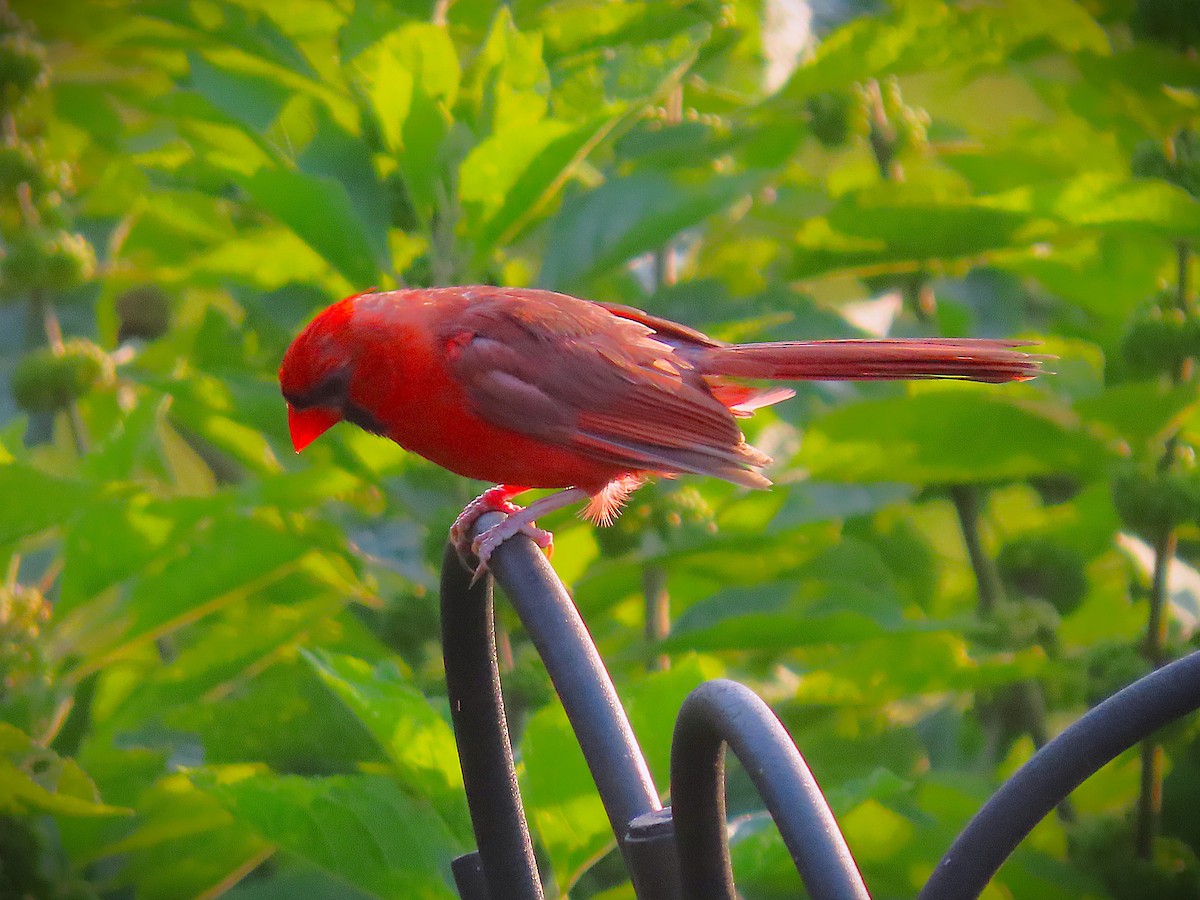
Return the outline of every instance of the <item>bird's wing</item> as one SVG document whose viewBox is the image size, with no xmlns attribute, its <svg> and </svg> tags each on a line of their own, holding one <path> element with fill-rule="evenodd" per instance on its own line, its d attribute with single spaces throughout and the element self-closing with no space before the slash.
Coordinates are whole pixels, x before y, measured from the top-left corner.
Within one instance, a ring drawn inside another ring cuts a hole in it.
<svg viewBox="0 0 1200 900">
<path fill-rule="evenodd" d="M 680 356 L 669 341 L 716 345 L 698 332 L 663 321 L 665 341 L 657 334 L 659 321 L 546 291 L 493 289 L 473 298 L 440 336 L 448 350 L 448 365 L 478 416 L 496 425 L 564 447 L 601 462 L 634 471 L 708 474 L 748 486 L 763 487 L 770 483 L 756 471 L 771 460 L 747 445 L 729 410 L 713 396 L 703 377 Z"/>
</svg>

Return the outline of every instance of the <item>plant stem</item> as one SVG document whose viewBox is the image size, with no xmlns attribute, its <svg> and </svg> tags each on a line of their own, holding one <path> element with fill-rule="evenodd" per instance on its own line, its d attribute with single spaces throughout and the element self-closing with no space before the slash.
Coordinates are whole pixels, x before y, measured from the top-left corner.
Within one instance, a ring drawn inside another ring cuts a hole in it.
<svg viewBox="0 0 1200 900">
<path fill-rule="evenodd" d="M 897 135 L 894 125 L 889 121 L 884 105 L 880 86 L 878 80 L 871 80 L 865 87 L 868 98 L 870 123 L 869 141 L 882 178 L 885 180 L 904 181 L 903 167 L 895 157 Z"/>
<path fill-rule="evenodd" d="M 83 678 L 76 687 L 69 711 L 51 742 L 51 748 L 61 756 L 76 756 L 90 727 L 93 701 L 100 672 L 92 672 Z"/>
<path fill-rule="evenodd" d="M 1169 623 L 1169 609 L 1167 605 L 1169 570 L 1177 549 L 1177 533 L 1169 527 L 1154 543 L 1154 567 L 1148 601 L 1148 615 L 1143 654 L 1153 668 L 1160 668 L 1169 661 L 1166 649 Z M 1140 752 L 1140 782 L 1135 831 L 1135 849 L 1139 858 L 1151 859 L 1161 819 L 1164 760 L 1162 748 L 1155 736 L 1142 741 Z M 1177 274 L 1176 305 L 1186 315 L 1190 315 L 1190 246 L 1182 241 L 1177 244 Z M 1179 435 L 1177 431 L 1167 440 L 1157 468 L 1161 472 L 1168 471 L 1177 457 Z M 1172 380 L 1177 385 L 1190 380 L 1194 370 L 1194 361 L 1189 358 L 1182 360 Z"/>
<path fill-rule="evenodd" d="M 1139 859 L 1152 859 L 1153 845 L 1159 829 L 1162 803 L 1163 755 L 1161 746 L 1155 736 L 1142 741 L 1140 752 L 1140 773 L 1135 835 L 1135 849 Z M 1154 669 L 1159 668 L 1167 662 L 1165 649 L 1168 621 L 1166 602 L 1168 587 L 1169 566 L 1174 557 L 1177 544 L 1177 535 L 1173 529 L 1168 529 L 1155 543 L 1155 560 L 1149 599 L 1149 609 L 1144 654 Z"/>
<path fill-rule="evenodd" d="M 436 186 L 438 195 L 436 208 L 433 215 L 430 253 L 432 273 L 434 286 L 449 286 L 457 283 L 458 268 L 457 261 L 456 231 L 459 215 L 456 185 L 439 180 Z"/>
<path fill-rule="evenodd" d="M 645 603 L 645 635 L 647 642 L 653 645 L 662 642 L 670 633 L 670 596 L 668 588 L 666 571 L 656 563 L 645 563 L 642 574 L 642 580 Z M 675 242 L 668 241 L 654 253 L 654 272 L 656 289 L 660 290 L 678 282 L 678 267 Z M 666 99 L 666 123 L 677 124 L 682 121 L 683 101 L 683 85 L 676 85 Z M 664 670 L 670 667 L 670 658 L 665 654 L 658 654 L 648 663 L 651 669 Z"/>
<path fill-rule="evenodd" d="M 977 585 L 979 600 L 979 611 L 981 616 L 990 615 L 1004 599 L 1004 592 L 996 565 L 983 548 L 979 524 L 980 516 L 980 491 L 975 485 L 959 484 L 949 487 L 949 493 L 955 507 Z"/>
<path fill-rule="evenodd" d="M 38 290 L 31 295 L 30 301 L 40 318 L 46 341 L 52 352 L 58 356 L 64 352 L 64 342 L 61 326 L 55 308 L 42 291 Z M 88 452 L 89 446 L 86 429 L 77 402 L 71 400 L 66 409 L 70 429 L 77 453 L 82 456 Z"/>
<path fill-rule="evenodd" d="M 976 581 L 979 600 L 979 614 L 981 618 L 989 618 L 1005 601 L 1005 594 L 996 563 L 984 550 L 980 526 L 981 504 L 979 488 L 973 485 L 960 484 L 949 487 L 949 494 L 954 504 Z M 1007 693 L 1017 708 L 1021 725 L 1030 736 L 1035 748 L 1039 749 L 1049 741 L 1045 699 L 1040 686 L 1035 680 L 1025 680 L 1011 686 Z M 995 762 L 994 756 L 1002 750 L 1004 723 L 1002 716 L 995 716 L 983 724 L 989 735 L 990 765 Z M 1074 809 L 1067 800 L 1056 808 L 1060 819 L 1068 822 L 1075 821 Z"/>
<path fill-rule="evenodd" d="M 668 636 L 670 631 L 670 598 L 667 586 L 667 577 L 666 570 L 656 563 L 646 563 L 643 568 L 642 580 L 646 612 L 645 635 L 647 642 L 652 645 L 658 644 Z M 651 669 L 664 670 L 670 667 L 670 657 L 665 654 L 658 654 L 648 663 Z"/>
</svg>

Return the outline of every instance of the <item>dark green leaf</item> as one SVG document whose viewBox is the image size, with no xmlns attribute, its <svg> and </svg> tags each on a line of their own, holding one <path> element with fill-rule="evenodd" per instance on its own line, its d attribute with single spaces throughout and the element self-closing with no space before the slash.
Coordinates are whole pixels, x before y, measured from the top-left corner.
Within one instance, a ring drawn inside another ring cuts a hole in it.
<svg viewBox="0 0 1200 900">
<path fill-rule="evenodd" d="M 454 897 L 449 867 L 451 858 L 461 850 L 431 809 L 403 794 L 390 779 L 376 775 L 355 775 L 308 778 L 275 775 L 242 767 L 195 771 L 190 778 L 199 789 L 213 796 L 240 821 L 255 829 L 262 837 L 340 877 L 375 897 L 399 900 Z"/>
<path fill-rule="evenodd" d="M 268 129 L 279 115 L 292 92 L 285 86 L 270 78 L 220 67 L 196 53 L 189 53 L 190 84 L 196 90 L 218 109 L 247 128 L 252 134 L 260 134 Z"/>
<path fill-rule="evenodd" d="M 723 210 L 752 190 L 759 181 L 757 176 L 737 176 L 693 182 L 654 172 L 644 172 L 609 181 L 595 190 L 569 199 L 553 224 L 539 282 L 544 287 L 561 290 L 577 289 L 591 279 L 625 263 L 633 257 L 662 245 L 680 232 Z"/>
</svg>

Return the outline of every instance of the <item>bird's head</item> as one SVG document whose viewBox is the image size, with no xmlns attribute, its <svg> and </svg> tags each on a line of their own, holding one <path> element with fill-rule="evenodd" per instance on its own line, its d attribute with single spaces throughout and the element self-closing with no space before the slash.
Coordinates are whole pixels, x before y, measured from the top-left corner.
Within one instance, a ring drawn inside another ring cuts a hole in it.
<svg viewBox="0 0 1200 900">
<path fill-rule="evenodd" d="M 281 392 L 287 404 L 289 429 L 294 449 L 298 454 L 331 427 L 344 419 L 372 432 L 381 433 L 383 428 L 372 414 L 354 402 L 351 391 L 354 369 L 359 352 L 351 324 L 357 295 L 338 302 L 321 312 L 294 340 L 285 353 L 279 372 Z"/>
</svg>

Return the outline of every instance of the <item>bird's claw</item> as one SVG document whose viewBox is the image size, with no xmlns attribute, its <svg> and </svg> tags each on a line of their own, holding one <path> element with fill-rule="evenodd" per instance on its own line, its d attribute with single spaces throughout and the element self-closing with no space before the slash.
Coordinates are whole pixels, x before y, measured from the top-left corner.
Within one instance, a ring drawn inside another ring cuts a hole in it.
<svg viewBox="0 0 1200 900">
<path fill-rule="evenodd" d="M 478 563 L 474 569 L 471 584 L 474 585 L 488 570 L 488 562 L 493 552 L 505 541 L 517 534 L 525 534 L 550 556 L 553 552 L 553 536 L 549 531 L 539 528 L 533 521 L 523 521 L 515 514 L 483 532 L 470 545 L 471 552 Z"/>
<path fill-rule="evenodd" d="M 525 533 L 550 556 L 553 549 L 552 533 L 538 527 L 523 509 L 510 501 L 513 490 L 503 485 L 489 489 L 469 503 L 450 528 L 450 540 L 464 566 L 473 572 L 471 584 L 475 584 L 488 570 L 488 561 L 496 548 L 506 540 L 519 533 Z M 483 532 L 472 541 L 470 536 L 474 525 L 481 515 L 493 511 L 505 513 L 508 518 Z"/>
<path fill-rule="evenodd" d="M 487 490 L 470 502 L 456 518 L 450 529 L 449 538 L 464 566 L 471 569 L 476 558 L 476 553 L 470 535 L 477 520 L 486 513 L 496 511 L 512 516 L 522 509 L 509 500 L 511 493 L 499 485 Z"/>
</svg>

